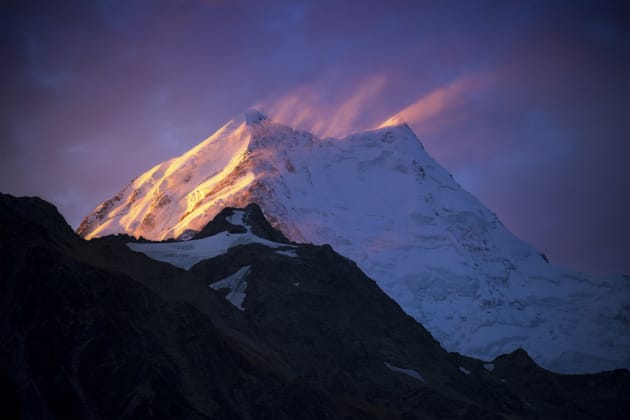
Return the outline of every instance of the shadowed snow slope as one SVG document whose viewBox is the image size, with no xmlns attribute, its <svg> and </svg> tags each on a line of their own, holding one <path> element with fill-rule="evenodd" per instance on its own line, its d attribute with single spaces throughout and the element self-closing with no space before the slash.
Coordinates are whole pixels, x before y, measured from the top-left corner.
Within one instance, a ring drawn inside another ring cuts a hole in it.
<svg viewBox="0 0 630 420">
<path fill-rule="evenodd" d="M 241 122 L 231 121 L 212 136 L 178 158 L 161 163 L 135 179 L 116 196 L 100 205 L 85 218 L 77 232 L 87 238 L 122 232 L 151 239 L 190 238 L 225 206 L 242 207 L 251 202 L 259 203 L 272 224 L 292 240 L 319 244 L 328 243 L 355 262 L 407 312 L 427 327 L 446 349 L 487 360 L 520 347 L 525 348 L 540 365 L 559 372 L 588 372 L 630 366 L 630 281 L 624 276 L 593 277 L 548 264 L 537 250 L 513 236 L 490 210 L 458 185 L 449 173 L 429 156 L 406 124 L 355 134 L 342 139 L 319 139 L 309 133 L 282 126 L 253 111 Z"/>
<path fill-rule="evenodd" d="M 282 248 L 286 251 L 294 246 L 286 244 L 269 241 L 254 234 L 247 223 L 243 221 L 244 210 L 235 210 L 233 214 L 227 218 L 228 222 L 235 226 L 240 226 L 244 227 L 244 232 L 231 233 L 224 231 L 208 237 L 182 242 L 142 243 L 131 242 L 127 245 L 132 250 L 143 253 L 149 257 L 187 270 L 202 260 L 209 259 L 226 252 L 229 248 L 252 243 L 258 243 L 273 248 Z"/>
</svg>

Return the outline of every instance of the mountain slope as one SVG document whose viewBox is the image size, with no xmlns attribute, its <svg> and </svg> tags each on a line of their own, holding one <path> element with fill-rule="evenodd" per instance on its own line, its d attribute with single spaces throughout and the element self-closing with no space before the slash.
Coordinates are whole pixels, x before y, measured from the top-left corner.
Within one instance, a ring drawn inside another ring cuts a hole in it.
<svg viewBox="0 0 630 420">
<path fill-rule="evenodd" d="M 539 252 L 510 233 L 495 215 L 455 182 L 450 174 L 428 155 L 412 131 L 405 124 L 352 135 L 343 139 L 318 139 L 313 135 L 274 123 L 256 111 L 249 111 L 244 122 L 230 122 L 211 137 L 183 155 L 162 163 L 135 179 L 117 195 L 99 206 L 85 218 L 77 232 L 87 239 L 113 233 L 126 233 L 151 239 L 190 238 L 225 206 L 242 207 L 251 202 L 258 202 L 273 225 L 294 241 L 328 244 L 358 263 L 406 312 L 425 325 L 447 349 L 488 360 L 522 346 L 544 367 L 561 372 L 590 372 L 630 365 L 630 281 L 622 276 L 594 277 L 548 264 Z"/>
<path fill-rule="evenodd" d="M 3 339 L 0 345 L 0 369 L 2 418 L 19 419 L 183 418 L 198 419 L 220 418 L 233 419 L 268 418 L 336 418 L 334 403 L 318 390 L 296 378 L 292 383 L 286 379 L 287 367 L 261 343 L 257 344 L 256 351 L 266 355 L 267 369 L 273 371 L 273 376 L 254 364 L 256 352 L 239 350 L 249 342 L 236 340 L 232 328 L 238 328 L 243 335 L 251 332 L 229 318 L 230 305 L 206 287 L 197 289 L 189 273 L 143 258 L 138 258 L 118 240 L 88 243 L 76 237 L 52 205 L 37 199 L 19 199 L 0 194 L 0 329 Z"/>
<path fill-rule="evenodd" d="M 205 230 L 215 234 L 187 242 L 157 243 L 131 243 L 128 236 L 108 237 L 86 242 L 74 235 L 53 206 L 36 199 L 18 199 L 0 194 L 0 300 L 0 330 L 6 339 L 0 345 L 0 398 L 4 418 L 84 418 L 369 419 L 458 418 L 473 419 L 530 419 L 546 417 L 565 419 L 621 419 L 629 408 L 630 372 L 623 370 L 594 375 L 557 375 L 537 367 L 522 350 L 487 363 L 445 352 L 427 331 L 381 291 L 357 266 L 328 247 L 281 242 L 256 206 L 221 211 Z M 203 257 L 188 270 L 144 257 L 143 253 L 188 266 L 191 257 Z M 218 245 L 229 235 L 237 237 L 217 254 Z M 172 255 L 162 253 L 164 244 L 172 247 Z M 130 250 L 140 245 L 142 253 Z"/>
</svg>

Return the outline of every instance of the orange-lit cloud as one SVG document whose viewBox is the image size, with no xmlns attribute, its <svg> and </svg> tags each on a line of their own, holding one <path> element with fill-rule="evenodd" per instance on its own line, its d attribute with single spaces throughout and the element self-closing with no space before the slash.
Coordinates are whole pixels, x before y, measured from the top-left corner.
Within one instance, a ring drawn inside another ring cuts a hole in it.
<svg viewBox="0 0 630 420">
<path fill-rule="evenodd" d="M 324 98 L 317 84 L 303 85 L 278 99 L 257 105 L 266 111 L 272 119 L 292 127 L 298 127 L 309 131 L 320 137 L 342 137 L 357 131 L 369 129 L 374 126 L 378 128 L 407 122 L 422 133 L 426 133 L 434 127 L 437 121 L 449 120 L 449 114 L 464 103 L 471 94 L 484 87 L 489 78 L 478 74 L 464 76 L 452 82 L 434 89 L 381 123 L 375 123 L 375 117 L 367 122 L 361 113 L 369 110 L 384 92 L 388 77 L 382 74 L 376 74 L 362 80 L 344 97 L 331 101 Z"/>
<path fill-rule="evenodd" d="M 432 121 L 439 117 L 443 117 L 445 113 L 461 105 L 472 92 L 482 87 L 486 82 L 487 78 L 480 75 L 469 75 L 460 78 L 446 85 L 441 86 L 431 91 L 389 118 L 377 127 L 380 128 L 405 123 L 423 128 L 423 126 L 430 125 Z M 421 130 L 425 133 L 426 129 Z"/>
<path fill-rule="evenodd" d="M 354 125 L 363 108 L 367 104 L 382 92 L 386 82 L 385 76 L 379 75 L 370 78 L 366 80 L 357 87 L 350 98 L 348 98 L 334 114 L 330 124 L 324 132 L 322 136 L 331 136 L 350 133 L 354 129 L 358 129 Z"/>
<path fill-rule="evenodd" d="M 358 130 L 369 128 L 358 126 L 362 111 L 382 93 L 387 81 L 385 75 L 379 74 L 364 79 L 354 87 L 349 95 L 341 100 L 341 105 L 326 103 L 321 94 L 321 90 L 315 85 L 304 85 L 267 105 L 259 105 L 268 112 L 270 117 L 274 120 L 290 126 L 305 129 L 321 137 L 341 137 Z"/>
</svg>

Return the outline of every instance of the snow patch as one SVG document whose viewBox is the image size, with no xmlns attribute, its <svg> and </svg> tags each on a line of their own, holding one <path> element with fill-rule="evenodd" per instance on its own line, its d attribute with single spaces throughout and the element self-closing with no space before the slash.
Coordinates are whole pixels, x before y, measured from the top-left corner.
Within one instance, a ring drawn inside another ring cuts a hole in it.
<svg viewBox="0 0 630 420">
<path fill-rule="evenodd" d="M 278 250 L 274 252 L 277 254 L 278 254 L 294 258 L 298 256 L 297 255 L 296 250 L 292 249 L 293 250 Z"/>
<path fill-rule="evenodd" d="M 486 370 L 490 372 L 494 371 L 495 367 L 496 366 L 492 363 L 484 363 L 483 366 Z"/>
<path fill-rule="evenodd" d="M 233 274 L 208 286 L 215 290 L 229 289 L 228 293 L 225 297 L 229 302 L 240 310 L 244 311 L 242 304 L 246 296 L 247 283 L 246 278 L 251 273 L 251 266 L 248 265 L 243 267 Z"/>
<path fill-rule="evenodd" d="M 459 371 L 465 374 L 466 375 L 470 375 L 471 373 L 471 371 L 470 371 L 464 367 L 463 366 L 459 366 Z"/>
<path fill-rule="evenodd" d="M 238 226 L 242 226 L 245 227 L 249 232 L 250 228 L 249 225 L 245 223 L 243 219 L 245 212 L 242 210 L 234 210 L 232 214 L 232 215 L 226 217 L 226 219 L 230 224 Z"/>
<path fill-rule="evenodd" d="M 384 362 L 387 368 L 394 372 L 396 372 L 404 374 L 424 383 L 425 382 L 426 382 L 422 375 L 418 372 L 416 370 L 408 369 L 403 368 L 395 366 L 387 362 Z"/>
<path fill-rule="evenodd" d="M 227 252 L 232 247 L 254 243 L 258 243 L 273 248 L 285 248 L 294 246 L 282 243 L 278 243 L 261 238 L 248 231 L 246 233 L 240 234 L 230 234 L 226 232 L 222 232 L 212 236 L 196 240 L 191 240 L 184 242 L 156 243 L 137 243 L 131 242 L 126 245 L 134 251 L 143 253 L 150 258 L 167 263 L 183 269 L 188 270 L 197 263 L 203 260 L 212 258 Z"/>
</svg>

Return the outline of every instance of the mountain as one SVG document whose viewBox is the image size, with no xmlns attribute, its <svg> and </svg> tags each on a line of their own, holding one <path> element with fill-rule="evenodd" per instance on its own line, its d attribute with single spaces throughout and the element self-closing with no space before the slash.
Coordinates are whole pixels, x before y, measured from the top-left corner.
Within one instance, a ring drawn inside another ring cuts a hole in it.
<svg viewBox="0 0 630 420">
<path fill-rule="evenodd" d="M 622 419 L 630 408 L 630 371 L 619 370 L 590 375 L 558 375 L 539 368 L 522 349 L 488 363 L 445 351 L 426 329 L 410 317 L 352 262 L 327 246 L 291 243 L 267 223 L 258 205 L 224 209 L 191 241 L 153 243 L 119 235 L 86 241 L 75 235 L 53 206 L 37 198 L 17 198 L 0 193 L 0 333 L 0 402 L 4 418 L 70 419 L 135 418 L 242 419 Z"/>
<path fill-rule="evenodd" d="M 231 121 L 202 143 L 180 156 L 151 168 L 85 217 L 77 232 L 87 239 L 120 232 L 155 240 L 171 238 L 190 239 L 226 206 L 243 207 L 252 201 L 258 203 L 273 225 L 292 241 L 328 244 L 353 261 L 410 315 L 427 327 L 446 349 L 486 360 L 524 347 L 541 366 L 559 372 L 585 373 L 630 366 L 630 278 L 622 276 L 592 276 L 551 265 L 541 253 L 512 234 L 491 211 L 459 185 L 448 172 L 429 156 L 411 129 L 405 124 L 354 134 L 342 139 L 319 139 L 311 134 L 275 123 L 257 111 L 249 111 L 243 121 Z"/>
</svg>

